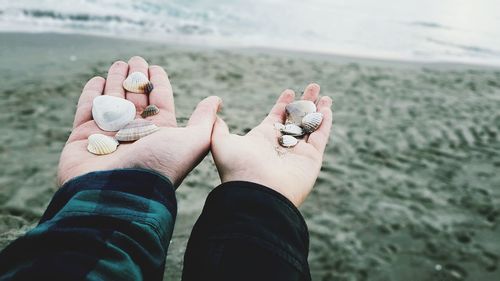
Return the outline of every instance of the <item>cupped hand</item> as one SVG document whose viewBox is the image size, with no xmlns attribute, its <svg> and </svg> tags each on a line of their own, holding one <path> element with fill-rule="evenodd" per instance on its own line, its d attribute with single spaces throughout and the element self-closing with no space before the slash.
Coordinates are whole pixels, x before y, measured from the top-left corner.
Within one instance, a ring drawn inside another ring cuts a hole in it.
<svg viewBox="0 0 500 281">
<path fill-rule="evenodd" d="M 329 138 L 332 122 L 332 113 L 331 109 L 332 101 L 329 97 L 321 97 L 317 104 L 317 110 L 323 114 L 323 121 L 320 128 L 301 141 L 295 147 L 286 149 L 280 146 L 278 142 L 279 133 L 274 126 L 275 122 L 284 123 L 286 117 L 285 106 L 294 100 L 294 91 L 286 90 L 281 95 L 267 117 L 259 125 L 243 136 L 230 134 L 227 126 L 223 120 L 218 117 L 213 128 L 211 151 L 222 182 L 235 181 L 249 181 L 266 186 L 280 193 L 290 200 L 294 205 L 299 206 L 305 199 L 312 189 L 321 168 L 324 150 Z M 316 84 L 309 84 L 304 92 L 302 99 L 317 101 L 319 96 L 320 87 Z"/>
<path fill-rule="evenodd" d="M 177 127 L 172 89 L 166 72 L 160 66 L 150 66 L 142 57 L 132 57 L 128 63 L 117 61 L 110 68 L 106 79 L 99 77 L 92 78 L 85 86 L 79 100 L 76 113 L 72 132 L 61 154 L 58 171 L 58 184 L 62 185 L 71 178 L 93 171 L 123 168 L 143 168 L 153 170 L 162 174 L 169 178 L 177 188 L 185 177 L 203 158 L 207 154 L 210 147 L 210 139 L 213 126 L 221 100 L 217 97 L 209 97 L 200 102 L 191 116 L 186 127 Z M 107 132 L 100 129 L 92 119 L 92 100 L 99 95 L 110 95 L 129 100 L 135 104 L 139 115 L 148 104 L 155 104 L 160 110 L 159 114 L 147 118 L 160 127 L 159 131 L 131 143 L 122 143 L 115 152 L 107 155 L 94 155 L 87 151 L 88 136 L 97 133 L 113 136 L 117 132 Z M 123 89 L 122 84 L 128 74 L 137 71 L 144 73 L 154 85 L 153 91 L 148 95 L 127 92 Z"/>
</svg>

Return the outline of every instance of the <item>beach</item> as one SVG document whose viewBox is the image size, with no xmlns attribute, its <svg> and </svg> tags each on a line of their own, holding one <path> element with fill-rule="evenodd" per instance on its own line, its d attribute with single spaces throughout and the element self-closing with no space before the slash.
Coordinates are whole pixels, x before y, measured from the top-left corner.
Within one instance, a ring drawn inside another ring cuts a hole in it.
<svg viewBox="0 0 500 281">
<path fill-rule="evenodd" d="M 149 63 L 163 66 L 168 72 L 174 91 L 178 123 L 184 126 L 197 102 L 209 95 L 218 95 L 225 101 L 220 115 L 228 124 L 233 133 L 245 134 L 264 118 L 282 90 L 290 88 L 300 94 L 309 81 L 321 84 L 322 94 L 334 98 L 334 122 L 320 175 L 312 193 L 300 208 L 310 230 L 310 248 L 309 261 L 313 280 L 500 280 L 500 84 L 500 68 L 472 65 L 419 63 L 406 61 L 388 61 L 265 49 L 225 48 L 207 48 L 79 35 L 43 33 L 0 33 L 0 248 L 35 226 L 57 188 L 55 180 L 59 155 L 70 133 L 77 101 L 84 83 L 96 74 L 105 77 L 108 66 L 117 59 L 126 61 L 133 55 L 143 56 Z M 164 280 L 180 280 L 184 250 L 192 227 L 200 213 L 207 195 L 220 181 L 212 159 L 209 154 L 186 179 L 177 191 L 178 215 L 167 258 Z"/>
</svg>

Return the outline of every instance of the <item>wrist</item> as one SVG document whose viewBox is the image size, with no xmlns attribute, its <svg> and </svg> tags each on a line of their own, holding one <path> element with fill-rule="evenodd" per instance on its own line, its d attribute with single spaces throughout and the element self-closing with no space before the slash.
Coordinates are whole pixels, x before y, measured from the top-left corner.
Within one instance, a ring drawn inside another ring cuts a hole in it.
<svg viewBox="0 0 500 281">
<path fill-rule="evenodd" d="M 278 181 L 275 179 L 268 179 L 268 178 L 248 173 L 234 173 L 227 175 L 221 175 L 221 183 L 223 184 L 233 182 L 248 182 L 260 185 L 268 188 L 278 193 L 284 197 L 289 201 L 296 207 L 299 207 L 304 200 L 306 196 L 301 196 L 297 194 L 293 184 L 285 181 Z"/>
</svg>

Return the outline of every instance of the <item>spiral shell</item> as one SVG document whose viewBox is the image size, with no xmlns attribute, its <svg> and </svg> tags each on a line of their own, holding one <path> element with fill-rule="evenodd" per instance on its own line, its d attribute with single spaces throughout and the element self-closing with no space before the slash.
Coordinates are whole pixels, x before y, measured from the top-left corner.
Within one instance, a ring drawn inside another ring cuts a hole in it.
<svg viewBox="0 0 500 281">
<path fill-rule="evenodd" d="M 316 108 L 315 104 L 311 101 L 307 100 L 299 100 L 288 104 L 285 108 L 287 116 L 286 124 L 290 124 L 291 123 L 300 126 L 302 121 L 303 117 L 310 113 L 316 112 Z"/>
<path fill-rule="evenodd" d="M 280 136 L 278 140 L 281 146 L 286 147 L 291 147 L 295 146 L 298 142 L 298 138 L 297 140 L 295 137 L 288 135 L 282 135 L 284 136 Z"/>
<path fill-rule="evenodd" d="M 302 128 L 294 124 L 287 124 L 280 130 L 283 134 L 287 135 L 296 136 L 300 136 L 304 135 L 304 132 Z"/>
<path fill-rule="evenodd" d="M 126 90 L 134 93 L 145 94 L 149 94 L 153 89 L 153 85 L 148 79 L 144 73 L 140 72 L 132 72 L 123 82 L 123 86 Z"/>
<path fill-rule="evenodd" d="M 144 118 L 158 114 L 160 110 L 156 105 L 148 105 L 143 111 L 141 114 L 142 117 Z"/>
<path fill-rule="evenodd" d="M 115 137 L 119 141 L 134 141 L 151 134 L 160 129 L 149 120 L 141 119 L 135 119 L 128 124 L 119 131 L 118 132 Z"/>
<path fill-rule="evenodd" d="M 87 150 L 92 153 L 98 155 L 102 155 L 109 154 L 113 152 L 118 148 L 116 147 L 120 144 L 113 138 L 102 134 L 93 134 L 88 137 L 88 141 Z"/>
<path fill-rule="evenodd" d="M 102 95 L 94 98 L 92 108 L 92 116 L 98 127 L 105 131 L 117 131 L 123 127 L 135 118 L 136 112 L 135 105 L 131 102 L 125 99 L 109 95 Z"/>
<path fill-rule="evenodd" d="M 301 125 L 305 133 L 311 133 L 317 130 L 321 124 L 323 117 L 322 113 L 316 112 L 308 114 L 302 119 L 302 123 Z"/>
</svg>

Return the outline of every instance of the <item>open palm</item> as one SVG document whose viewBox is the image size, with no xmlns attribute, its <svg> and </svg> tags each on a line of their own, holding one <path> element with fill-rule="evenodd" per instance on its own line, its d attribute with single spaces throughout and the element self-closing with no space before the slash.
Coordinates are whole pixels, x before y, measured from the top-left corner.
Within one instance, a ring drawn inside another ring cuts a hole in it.
<svg viewBox="0 0 500 281">
<path fill-rule="evenodd" d="M 324 118 L 320 128 L 298 143 L 295 147 L 287 149 L 281 147 L 278 143 L 279 132 L 273 127 L 276 122 L 283 123 L 285 119 L 285 106 L 294 100 L 294 92 L 286 89 L 281 95 L 267 117 L 259 125 L 243 136 L 230 134 L 227 126 L 222 119 L 217 118 L 212 136 L 212 144 L 211 148 L 213 157 L 218 169 L 222 182 L 235 181 L 249 181 L 264 185 L 281 193 L 297 206 L 301 204 L 311 190 L 320 171 L 325 147 L 329 137 L 332 121 L 331 105 L 333 101 L 328 97 L 322 97 L 317 104 L 318 111 L 323 113 Z M 309 84 L 301 98 L 313 101 L 318 100 L 320 88 L 317 84 Z"/>
<path fill-rule="evenodd" d="M 176 124 L 175 109 L 171 85 L 165 71 L 160 66 L 150 66 L 142 57 L 132 57 L 128 63 L 120 61 L 116 62 L 110 67 L 107 78 L 97 77 L 92 78 L 86 85 L 79 100 L 72 132 L 62 152 L 58 172 L 58 181 L 60 185 L 72 178 L 92 171 L 122 168 L 144 168 L 154 170 L 166 176 L 178 187 L 184 178 L 203 158 L 207 153 L 210 147 L 210 138 L 217 111 L 221 102 L 218 97 L 209 97 L 200 102 L 190 118 L 187 127 L 179 128 Z M 160 130 L 135 142 L 121 144 L 114 153 L 106 155 L 93 155 L 87 151 L 87 139 L 90 134 L 99 133 L 112 136 L 117 132 L 107 132 L 100 129 L 92 119 L 91 107 L 93 99 L 102 94 L 127 99 L 135 104 L 138 114 L 149 104 L 155 104 L 160 110 L 159 114 L 147 118 L 160 127 Z M 124 91 L 122 84 L 128 74 L 137 71 L 144 73 L 154 85 L 154 89 L 149 95 L 139 94 Z"/>
</svg>

